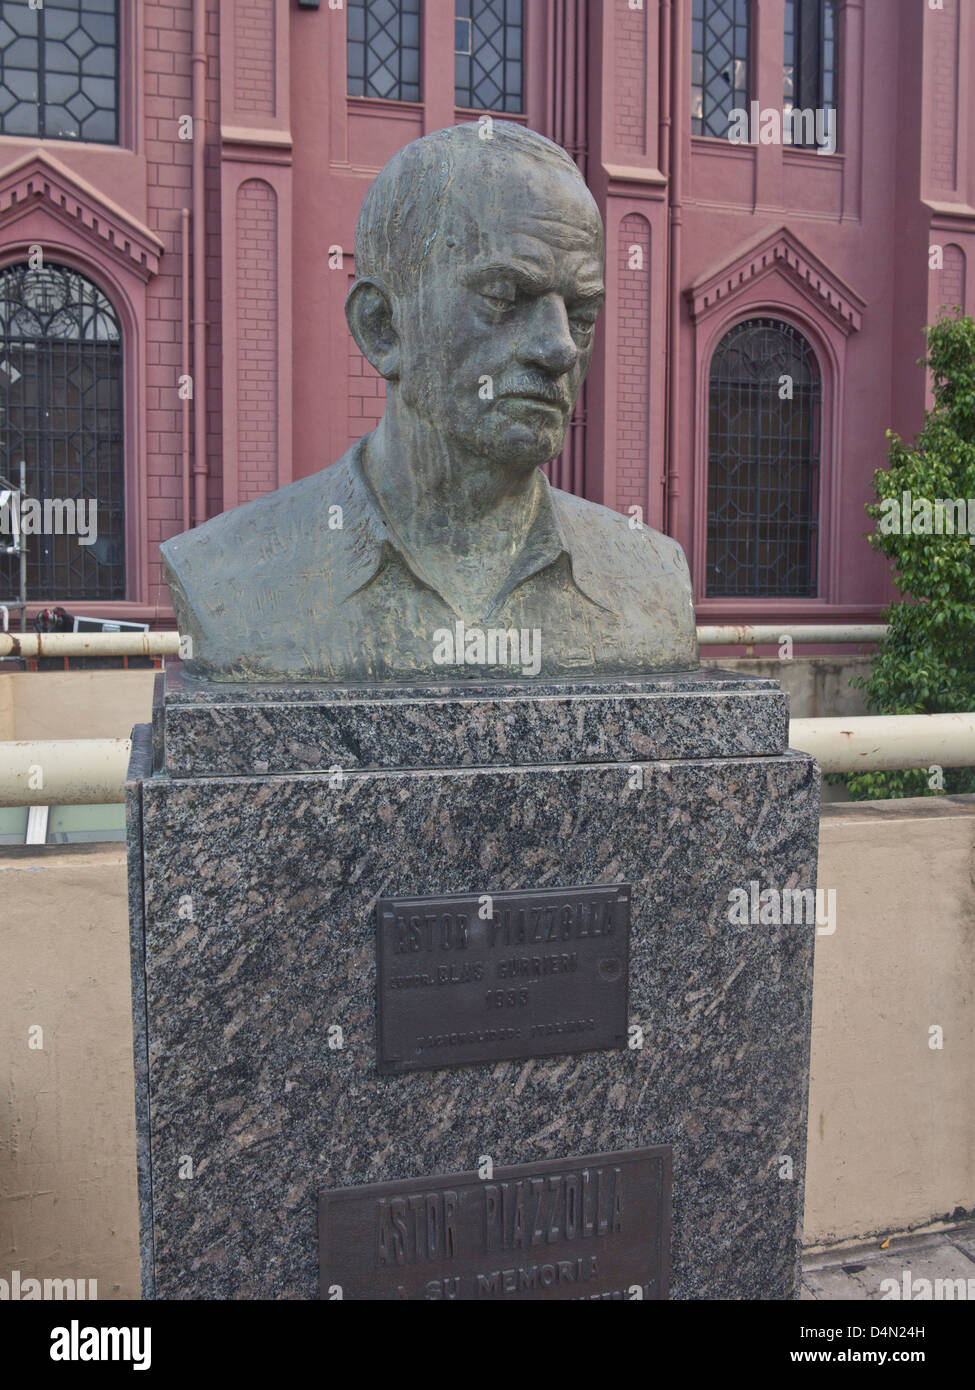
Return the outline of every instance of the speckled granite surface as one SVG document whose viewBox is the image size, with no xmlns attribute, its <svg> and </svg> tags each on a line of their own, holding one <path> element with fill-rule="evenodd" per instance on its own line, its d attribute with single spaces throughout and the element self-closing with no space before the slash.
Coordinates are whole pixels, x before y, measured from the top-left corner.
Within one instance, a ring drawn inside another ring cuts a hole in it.
<svg viewBox="0 0 975 1390">
<path fill-rule="evenodd" d="M 674 1145 L 673 1298 L 788 1298 L 797 1295 L 799 1223 L 802 1207 L 813 927 L 734 926 L 727 919 L 731 887 L 814 885 L 820 781 L 805 754 L 646 762 L 643 788 L 630 786 L 632 754 L 612 763 L 350 772 L 338 788 L 316 773 L 173 779 L 157 773 L 132 790 L 134 827 L 140 800 L 145 879 L 133 874 L 135 936 L 144 905 L 148 1050 L 138 1077 L 143 1130 L 151 1124 L 152 1198 L 143 1248 L 154 1253 L 146 1292 L 162 1298 L 315 1298 L 318 1294 L 316 1195 L 320 1188 L 470 1170 L 487 1153 L 500 1165 L 656 1144 Z M 375 902 L 378 897 L 620 882 L 633 883 L 629 1018 L 644 1029 L 644 1048 L 379 1076 L 375 1048 Z M 345 1047 L 330 1051 L 327 1029 L 342 1027 Z M 778 1177 L 783 1155 L 793 1158 L 792 1180 Z"/>
<path fill-rule="evenodd" d="M 713 688 L 743 690 L 779 690 L 779 681 L 714 666 L 693 671 L 624 677 L 590 677 L 581 681 L 529 679 L 509 682 L 447 681 L 421 685 L 391 682 L 377 682 L 367 686 L 351 686 L 336 684 L 266 684 L 210 681 L 188 676 L 179 660 L 167 659 L 166 669 L 157 679 L 171 704 L 196 704 L 203 700 L 233 704 L 284 702 L 319 702 L 325 692 L 330 698 L 360 701 L 410 695 L 487 697 L 494 698 L 507 693 L 559 693 L 594 694 L 618 691 L 699 691 Z"/>
<path fill-rule="evenodd" d="M 130 935 L 130 959 L 133 1005 L 133 1045 L 135 1073 L 137 1176 L 140 1217 L 140 1253 L 143 1297 L 151 1297 L 153 1264 L 148 1063 L 148 1025 L 146 1005 L 145 938 L 142 836 L 142 805 L 141 782 L 152 774 L 152 748 L 151 725 L 140 725 L 133 729 L 130 759 L 126 782 L 126 827 L 127 871 Z"/>
<path fill-rule="evenodd" d="M 156 699 L 156 745 L 161 759 L 165 729 L 165 768 L 173 778 L 375 767 L 391 768 L 550 764 L 565 761 L 584 762 L 762 756 L 786 751 L 788 730 L 787 696 L 771 683 L 718 673 L 712 677 L 695 674 L 654 679 L 561 685 L 526 683 L 485 690 L 481 687 L 411 687 L 392 693 L 387 689 L 263 687 L 261 701 L 245 686 L 243 698 L 232 702 L 225 686 L 174 679 L 168 672 L 166 700 Z"/>
</svg>

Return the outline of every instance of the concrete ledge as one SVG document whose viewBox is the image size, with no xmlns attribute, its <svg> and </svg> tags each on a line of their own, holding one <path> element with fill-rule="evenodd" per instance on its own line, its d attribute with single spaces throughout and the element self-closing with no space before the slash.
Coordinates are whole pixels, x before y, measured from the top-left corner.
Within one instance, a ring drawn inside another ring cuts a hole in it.
<svg viewBox="0 0 975 1390">
<path fill-rule="evenodd" d="M 975 793 L 913 798 L 899 798 L 880 801 L 850 802 L 826 804 L 821 809 L 821 831 L 825 822 L 858 824 L 876 822 L 935 819 L 940 821 L 958 816 L 965 817 L 975 816 Z"/>
<path fill-rule="evenodd" d="M 975 1012 L 972 1008 L 972 981 L 975 977 L 975 795 L 835 804 L 822 808 L 818 886 L 835 892 L 836 933 L 818 938 L 816 948 L 804 1243 L 827 1244 L 952 1220 L 975 1207 L 975 1145 L 972 1141 L 972 1096 L 975 1091 Z"/>
<path fill-rule="evenodd" d="M 820 886 L 837 894 L 837 931 L 816 941 L 805 1241 L 820 1248 L 944 1223 L 975 1209 L 975 1146 L 971 1138 L 971 1098 L 975 1090 L 975 1025 L 971 1001 L 975 966 L 975 795 L 826 805 L 820 820 Z M 97 1278 L 99 1297 L 139 1297 L 138 1226 L 125 857 L 122 847 L 76 844 L 0 849 L 0 887 L 5 905 L 4 969 L 0 974 L 0 1050 L 10 1061 L 0 1152 L 0 1276 Z M 29 1050 L 26 1030 L 37 1022 L 44 1028 L 44 1050 Z M 943 1028 L 943 1047 L 929 1048 L 931 1025 Z"/>
<path fill-rule="evenodd" d="M 0 971 L 0 1056 L 6 1059 L 0 1146 L 0 1278 L 48 1278 L 96 1280 L 98 1298 L 139 1297 L 135 1155 L 134 1099 L 125 848 L 81 844 L 72 846 L 14 847 L 0 855 L 0 895 L 4 904 L 3 967 Z"/>
</svg>

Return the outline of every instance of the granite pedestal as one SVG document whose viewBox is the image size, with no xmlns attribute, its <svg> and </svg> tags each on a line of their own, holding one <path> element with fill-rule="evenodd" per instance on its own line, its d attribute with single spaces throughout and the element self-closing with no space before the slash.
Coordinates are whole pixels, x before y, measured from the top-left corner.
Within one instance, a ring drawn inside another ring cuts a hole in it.
<svg viewBox="0 0 975 1390">
<path fill-rule="evenodd" d="M 135 731 L 128 792 L 129 844 L 144 1294 L 156 1298 L 318 1298 L 317 1194 L 324 1189 L 471 1171 L 485 1155 L 504 1166 L 667 1144 L 674 1151 L 670 1297 L 681 1299 L 789 1299 L 798 1295 L 814 925 L 739 925 L 729 920 L 730 889 L 814 887 L 820 776 L 811 758 L 787 750 L 788 705 L 776 682 L 717 672 L 599 683 L 354 689 L 210 686 L 167 672 L 152 723 Z M 629 1019 L 643 1045 L 384 1075 L 376 1067 L 376 902 L 382 898 L 630 883 Z"/>
</svg>

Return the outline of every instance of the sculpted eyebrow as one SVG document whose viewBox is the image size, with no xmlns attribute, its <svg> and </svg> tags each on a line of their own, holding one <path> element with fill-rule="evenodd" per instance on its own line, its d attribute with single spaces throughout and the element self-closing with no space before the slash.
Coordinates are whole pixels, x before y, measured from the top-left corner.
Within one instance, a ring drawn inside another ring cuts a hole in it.
<svg viewBox="0 0 975 1390">
<path fill-rule="evenodd" d="M 546 276 L 527 267 L 506 262 L 494 262 L 473 268 L 465 279 L 469 286 L 477 286 L 497 275 L 507 276 L 515 280 L 519 287 L 537 293 L 545 293 L 553 288 L 552 282 Z M 602 303 L 605 299 L 605 288 L 601 282 L 590 286 L 580 287 L 567 296 L 567 302 L 578 304 Z"/>
<path fill-rule="evenodd" d="M 551 288 L 551 284 L 547 276 L 524 265 L 498 261 L 475 266 L 471 270 L 467 277 L 468 283 L 479 283 L 498 275 L 510 276 L 524 286 L 539 291 L 543 291 Z"/>
</svg>

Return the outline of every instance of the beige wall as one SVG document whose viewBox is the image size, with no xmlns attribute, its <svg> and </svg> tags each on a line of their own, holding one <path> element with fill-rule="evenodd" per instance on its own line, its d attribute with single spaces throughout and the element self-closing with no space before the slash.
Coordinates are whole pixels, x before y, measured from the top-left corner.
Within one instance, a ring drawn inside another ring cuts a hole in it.
<svg viewBox="0 0 975 1390">
<path fill-rule="evenodd" d="M 9 1280 L 15 1268 L 23 1277 L 97 1279 L 99 1298 L 139 1297 L 139 1277 L 131 1007 L 124 847 L 54 846 L 33 851 L 0 851 L 0 900 L 3 904 L 0 965 L 0 1277 Z M 43 1029 L 41 1050 L 29 1047 L 29 1030 L 36 1024 Z"/>
<path fill-rule="evenodd" d="M 0 672 L 0 741 L 32 739 L 128 737 L 134 724 L 148 722 L 151 717 L 153 686 L 156 671 L 152 669 L 127 670 L 117 669 L 89 671 Z"/>
<path fill-rule="evenodd" d="M 0 741 L 8 741 L 14 738 L 14 719 L 13 696 L 14 684 L 13 675 L 18 673 L 0 674 Z"/>
<path fill-rule="evenodd" d="M 841 656 L 798 656 L 790 660 L 779 660 L 772 658 L 710 658 L 708 647 L 702 649 L 703 665 L 735 670 L 778 680 L 790 696 L 790 714 L 792 718 L 849 716 L 867 713 L 862 692 L 851 687 L 850 682 L 853 677 L 868 675 L 872 657 L 856 655 L 853 650 Z"/>
<path fill-rule="evenodd" d="M 958 1207 L 975 1207 L 975 796 L 826 806 L 821 819 L 819 886 L 836 889 L 836 931 L 816 941 L 805 1236 L 808 1245 L 932 1224 Z M 943 1028 L 943 1048 L 929 1047 L 931 1027 Z"/>
<path fill-rule="evenodd" d="M 821 830 L 821 886 L 837 890 L 837 932 L 817 938 L 806 1213 L 807 1243 L 850 1239 L 928 1223 L 960 1206 L 975 1207 L 975 1146 L 972 1139 L 975 1056 L 972 999 L 975 976 L 975 797 L 825 807 Z M 5 908 L 0 944 L 0 1063 L 4 1083 L 0 1132 L 0 1276 L 97 1278 L 100 1297 L 137 1297 L 139 1287 L 125 863 L 122 849 L 51 848 L 38 854 L 0 852 L 0 891 Z M 36 1022 L 44 1027 L 44 1051 L 28 1050 L 27 1029 Z M 929 1027 L 944 1028 L 944 1049 L 929 1049 Z"/>
<path fill-rule="evenodd" d="M 155 670 L 113 671 L 0 672 L 0 739 L 127 737 L 135 723 L 150 720 Z M 852 655 L 839 657 L 798 657 L 792 661 L 758 658 L 707 660 L 703 663 L 778 679 L 790 695 L 790 712 L 793 717 L 808 717 L 852 715 L 866 712 L 861 693 L 850 688 L 850 677 L 868 672 L 870 657 Z"/>
</svg>

